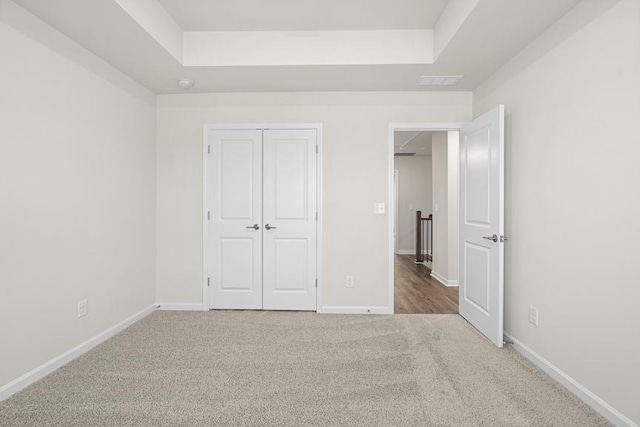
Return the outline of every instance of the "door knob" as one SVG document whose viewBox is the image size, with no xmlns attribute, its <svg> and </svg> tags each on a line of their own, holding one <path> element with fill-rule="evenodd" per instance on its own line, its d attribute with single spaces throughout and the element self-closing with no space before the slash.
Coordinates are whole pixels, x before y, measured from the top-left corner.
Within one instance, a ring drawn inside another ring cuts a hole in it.
<svg viewBox="0 0 640 427">
<path fill-rule="evenodd" d="M 495 234 L 491 235 L 493 236 L 483 236 L 483 240 L 484 239 L 490 240 L 494 242 L 498 242 L 498 236 Z"/>
<path fill-rule="evenodd" d="M 271 225 L 267 223 L 265 226 L 266 231 L 267 230 L 275 229 L 278 227 L 273 226 L 269 226 Z"/>
<path fill-rule="evenodd" d="M 259 230 L 259 228 L 260 228 L 258 224 L 255 224 L 251 226 L 247 226 L 244 228 L 250 229 Z"/>
</svg>

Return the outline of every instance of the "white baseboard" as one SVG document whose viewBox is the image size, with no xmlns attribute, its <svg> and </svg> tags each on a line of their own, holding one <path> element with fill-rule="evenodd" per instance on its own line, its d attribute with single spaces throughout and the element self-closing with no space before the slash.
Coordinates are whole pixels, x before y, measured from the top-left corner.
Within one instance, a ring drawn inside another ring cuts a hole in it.
<svg viewBox="0 0 640 427">
<path fill-rule="evenodd" d="M 616 426 L 621 427 L 639 427 L 637 424 L 614 408 L 574 379 L 562 371 L 547 360 L 519 341 L 505 331 L 504 335 L 507 342 L 511 341 L 515 350 L 517 351 L 543 371 L 565 387 L 588 405 L 598 412 Z"/>
<path fill-rule="evenodd" d="M 25 388 L 75 359 L 143 318 L 153 312 L 155 308 L 155 304 L 137 313 L 117 324 L 82 343 L 60 355 L 50 360 L 0 388 L 0 402 Z"/>
<path fill-rule="evenodd" d="M 318 313 L 329 314 L 393 314 L 393 310 L 392 310 L 387 307 L 375 306 L 371 307 L 361 306 L 322 306 Z"/>
<path fill-rule="evenodd" d="M 432 277 L 444 285 L 448 287 L 457 287 L 458 285 L 458 281 L 456 280 L 449 280 L 447 279 L 443 276 L 433 270 L 432 269 L 431 276 Z"/>
<path fill-rule="evenodd" d="M 203 311 L 203 305 L 199 303 L 167 303 L 161 302 L 156 304 L 156 310 L 167 311 Z"/>
<path fill-rule="evenodd" d="M 417 252 L 414 250 L 398 250 L 394 252 L 396 253 L 394 254 L 401 255 L 413 255 Z M 430 254 L 427 250 L 424 250 L 423 253 L 425 255 Z"/>
</svg>

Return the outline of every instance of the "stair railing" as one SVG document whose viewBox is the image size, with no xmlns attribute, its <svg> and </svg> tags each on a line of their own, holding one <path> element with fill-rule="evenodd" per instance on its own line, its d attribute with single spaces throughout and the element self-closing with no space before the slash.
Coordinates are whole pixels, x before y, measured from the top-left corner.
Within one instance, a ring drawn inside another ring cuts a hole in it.
<svg viewBox="0 0 640 427">
<path fill-rule="evenodd" d="M 424 251 L 425 241 L 427 246 L 426 261 L 433 261 L 433 215 L 431 214 L 427 217 L 422 217 L 422 211 L 418 210 L 416 214 L 416 263 L 423 263 L 425 260 L 425 249 Z M 426 239 L 424 238 L 426 233 Z"/>
</svg>

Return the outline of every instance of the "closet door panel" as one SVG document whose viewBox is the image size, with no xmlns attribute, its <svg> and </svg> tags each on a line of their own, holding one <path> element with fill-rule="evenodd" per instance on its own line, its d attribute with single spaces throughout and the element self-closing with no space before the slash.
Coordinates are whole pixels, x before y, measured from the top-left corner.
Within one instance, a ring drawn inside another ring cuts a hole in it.
<svg viewBox="0 0 640 427">
<path fill-rule="evenodd" d="M 215 130 L 210 133 L 210 152 L 208 156 L 207 196 L 209 216 L 207 237 L 208 259 L 209 294 L 210 308 L 217 309 L 262 309 L 262 130 Z"/>
<path fill-rule="evenodd" d="M 317 227 L 316 212 L 317 208 L 316 193 L 316 152 L 317 136 L 315 130 L 264 130 L 263 146 L 263 308 L 269 310 L 316 310 L 316 232 Z"/>
</svg>

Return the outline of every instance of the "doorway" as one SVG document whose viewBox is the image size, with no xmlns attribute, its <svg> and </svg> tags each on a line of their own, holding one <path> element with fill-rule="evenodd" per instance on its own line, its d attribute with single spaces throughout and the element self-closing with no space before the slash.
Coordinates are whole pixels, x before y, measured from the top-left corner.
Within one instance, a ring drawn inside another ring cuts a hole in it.
<svg viewBox="0 0 640 427">
<path fill-rule="evenodd" d="M 457 267 L 457 236 L 455 232 L 457 224 L 457 130 L 396 130 L 394 134 L 394 237 L 394 312 L 409 314 L 447 314 L 458 313 Z"/>
<path fill-rule="evenodd" d="M 203 295 L 208 309 L 233 309 L 317 311 L 318 304 L 320 237 L 320 190 L 319 167 L 321 126 L 229 126 L 211 125 L 205 127 L 204 194 L 204 272 Z"/>
<path fill-rule="evenodd" d="M 434 230 L 448 222 L 449 235 L 457 235 L 457 245 L 448 244 L 448 250 L 455 249 L 458 256 L 449 257 L 446 263 L 438 261 L 437 253 L 446 254 L 433 242 L 433 266 L 430 276 L 449 286 L 449 278 L 437 273 L 446 265 L 450 267 L 457 259 L 453 272 L 458 276 L 458 313 L 498 347 L 504 346 L 504 243 L 508 240 L 504 233 L 504 172 L 505 110 L 504 105 L 499 105 L 466 123 L 429 123 L 423 124 L 389 123 L 389 195 L 388 200 L 391 205 L 394 200 L 394 159 L 397 131 L 446 131 L 447 153 L 453 153 L 452 160 L 457 156 L 457 161 L 448 163 L 449 168 L 445 175 L 455 176 L 454 185 L 449 185 L 446 191 L 448 201 L 457 201 L 456 209 L 447 209 L 452 213 L 458 211 L 457 219 L 447 221 L 445 215 L 434 216 Z M 394 229 L 395 218 L 391 215 L 389 219 L 389 294 L 390 308 L 394 307 L 395 276 Z M 444 205 L 437 198 L 432 207 L 436 214 Z M 451 165 L 457 168 L 457 173 L 451 173 Z M 438 240 L 444 243 L 448 238 Z M 420 250 L 418 258 L 423 257 Z"/>
</svg>

